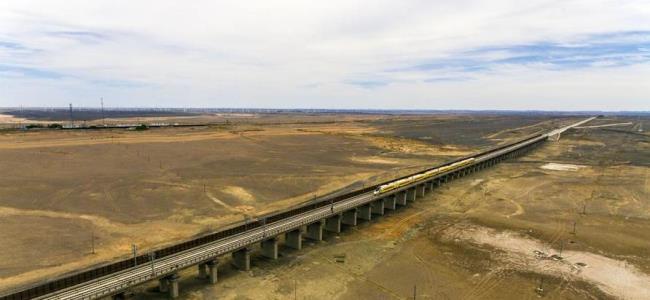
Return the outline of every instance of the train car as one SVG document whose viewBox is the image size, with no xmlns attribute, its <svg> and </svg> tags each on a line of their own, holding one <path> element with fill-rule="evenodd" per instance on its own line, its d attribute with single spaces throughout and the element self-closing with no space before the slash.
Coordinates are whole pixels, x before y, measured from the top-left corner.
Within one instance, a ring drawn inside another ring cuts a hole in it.
<svg viewBox="0 0 650 300">
<path fill-rule="evenodd" d="M 448 171 L 454 170 L 458 168 L 472 163 L 476 158 L 470 158 L 444 166 L 417 174 L 382 185 L 375 189 L 373 193 L 375 195 L 382 194 L 402 187 L 434 176 Z"/>
</svg>

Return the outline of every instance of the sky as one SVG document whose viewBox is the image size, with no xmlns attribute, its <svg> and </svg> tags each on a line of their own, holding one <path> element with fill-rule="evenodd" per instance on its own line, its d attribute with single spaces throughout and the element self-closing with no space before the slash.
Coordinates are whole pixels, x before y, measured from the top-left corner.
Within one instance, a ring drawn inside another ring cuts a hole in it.
<svg viewBox="0 0 650 300">
<path fill-rule="evenodd" d="M 65 107 L 71 102 L 74 106 L 99 107 L 102 97 L 106 107 L 192 107 L 392 109 L 626 110 L 650 110 L 650 1 L 622 0 L 544 0 L 362 1 L 242 1 L 42 0 L 1 0 L 0 5 L 0 107 L 36 106 Z"/>
</svg>

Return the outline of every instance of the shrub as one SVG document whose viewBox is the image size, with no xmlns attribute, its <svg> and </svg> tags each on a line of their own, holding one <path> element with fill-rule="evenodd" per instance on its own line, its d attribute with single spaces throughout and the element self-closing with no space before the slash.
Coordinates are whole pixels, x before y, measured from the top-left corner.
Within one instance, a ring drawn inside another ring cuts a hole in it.
<svg viewBox="0 0 650 300">
<path fill-rule="evenodd" d="M 145 124 L 140 124 L 136 126 L 135 129 L 136 130 L 140 131 L 149 129 L 149 127 Z"/>
</svg>

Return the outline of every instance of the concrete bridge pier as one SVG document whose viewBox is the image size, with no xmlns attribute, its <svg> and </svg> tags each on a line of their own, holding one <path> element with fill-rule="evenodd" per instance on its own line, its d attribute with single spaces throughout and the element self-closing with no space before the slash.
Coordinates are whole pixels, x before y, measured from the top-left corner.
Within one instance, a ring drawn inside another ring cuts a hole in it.
<svg viewBox="0 0 650 300">
<path fill-rule="evenodd" d="M 371 203 L 371 212 L 374 214 L 380 215 L 384 215 L 385 203 L 384 199 L 380 199 Z"/>
<path fill-rule="evenodd" d="M 168 280 L 169 286 L 169 297 L 172 298 L 177 298 L 179 295 L 179 280 L 180 276 L 176 274 L 172 274 L 169 278 Z"/>
<path fill-rule="evenodd" d="M 342 217 L 342 223 L 346 225 L 355 226 L 357 225 L 357 209 L 356 208 L 343 212 Z"/>
<path fill-rule="evenodd" d="M 168 288 L 168 282 L 166 277 L 164 277 L 158 279 L 159 283 L 159 287 L 158 288 L 159 292 L 163 293 L 167 293 L 169 289 Z"/>
<path fill-rule="evenodd" d="M 209 281 L 212 285 L 217 283 L 218 275 L 218 261 L 219 260 L 215 259 L 206 263 L 206 265 L 208 269 L 208 277 Z"/>
<path fill-rule="evenodd" d="M 285 234 L 285 242 L 286 246 L 297 250 L 301 250 L 302 248 L 302 232 L 300 228 L 290 231 Z"/>
<path fill-rule="evenodd" d="M 405 206 L 407 205 L 407 192 L 405 191 L 403 191 L 396 194 L 396 201 L 398 205 Z"/>
<path fill-rule="evenodd" d="M 330 232 L 339 233 L 341 232 L 341 214 L 339 214 L 325 219 L 325 230 Z"/>
<path fill-rule="evenodd" d="M 384 198 L 383 199 L 384 203 L 384 207 L 387 209 L 394 210 L 396 209 L 396 199 L 397 195 L 393 194 L 394 195 L 390 195 Z"/>
<path fill-rule="evenodd" d="M 206 263 L 201 263 L 197 265 L 198 269 L 198 277 L 199 279 L 203 279 L 207 278 L 207 267 Z"/>
<path fill-rule="evenodd" d="M 407 202 L 408 201 L 412 201 L 412 202 L 416 200 L 416 188 L 409 188 L 406 193 Z"/>
<path fill-rule="evenodd" d="M 434 180 L 427 182 L 428 188 L 428 189 L 430 192 L 433 191 L 434 187 L 435 189 L 435 181 Z"/>
<path fill-rule="evenodd" d="M 425 186 L 424 184 L 420 184 L 415 187 L 416 193 L 416 197 L 424 197 L 425 193 Z"/>
<path fill-rule="evenodd" d="M 550 135 L 547 137 L 547 140 L 554 141 L 559 141 L 561 137 L 560 133 L 556 133 L 558 134 Z"/>
<path fill-rule="evenodd" d="M 265 257 L 269 258 L 274 260 L 278 258 L 278 239 L 277 237 L 273 237 L 268 239 L 261 242 L 262 255 Z"/>
<path fill-rule="evenodd" d="M 358 218 L 369 221 L 372 219 L 372 212 L 371 205 L 369 204 L 367 204 L 360 207 L 359 206 L 358 213 Z"/>
<path fill-rule="evenodd" d="M 180 277 L 178 274 L 174 273 L 164 278 L 166 282 L 166 290 L 169 296 L 169 297 L 173 299 L 178 297 L 179 295 L 179 282 Z"/>
<path fill-rule="evenodd" d="M 237 269 L 241 270 L 246 271 L 250 270 L 250 255 L 251 249 L 247 247 L 246 247 L 232 253 L 232 259 L 233 257 L 232 263 Z"/>
<path fill-rule="evenodd" d="M 321 241 L 323 238 L 323 220 L 307 225 L 306 236 L 306 238 L 317 241 Z"/>
</svg>

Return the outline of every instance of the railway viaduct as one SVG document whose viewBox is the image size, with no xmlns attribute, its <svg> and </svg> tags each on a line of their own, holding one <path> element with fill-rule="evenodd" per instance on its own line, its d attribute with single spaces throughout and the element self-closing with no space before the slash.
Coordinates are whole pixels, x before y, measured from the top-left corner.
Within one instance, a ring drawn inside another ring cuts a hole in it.
<svg viewBox="0 0 650 300">
<path fill-rule="evenodd" d="M 95 299 L 106 298 L 121 299 L 129 288 L 154 280 L 158 281 L 160 292 L 168 294 L 171 299 L 179 296 L 179 271 L 192 267 L 197 268 L 198 276 L 211 284 L 218 283 L 218 265 L 225 255 L 230 255 L 232 265 L 241 270 L 249 270 L 251 266 L 251 255 L 254 250 L 269 259 L 277 259 L 280 242 L 291 248 L 301 250 L 303 239 L 320 241 L 328 234 L 338 234 L 345 226 L 356 226 L 359 219 L 369 221 L 384 214 L 386 210 L 395 210 L 412 202 L 450 181 L 483 170 L 501 162 L 522 155 L 548 140 L 554 140 L 561 133 L 575 126 L 581 125 L 593 119 L 588 119 L 544 134 L 540 134 L 509 144 L 456 160 L 430 169 L 438 168 L 473 157 L 472 162 L 376 196 L 373 192 L 378 185 L 262 217 L 252 222 L 230 228 L 130 259 L 111 263 L 59 278 L 1 296 L 0 300 L 49 299 Z"/>
</svg>

